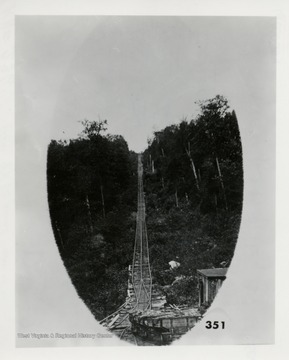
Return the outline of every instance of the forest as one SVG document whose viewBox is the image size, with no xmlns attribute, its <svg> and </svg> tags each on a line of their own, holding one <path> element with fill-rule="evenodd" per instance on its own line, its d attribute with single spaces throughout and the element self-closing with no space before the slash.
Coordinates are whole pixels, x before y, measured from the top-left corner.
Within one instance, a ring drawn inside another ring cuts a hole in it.
<svg viewBox="0 0 289 360">
<path fill-rule="evenodd" d="M 180 305 L 196 306 L 198 296 L 196 274 L 197 269 L 229 266 L 233 256 L 241 220 L 243 189 L 242 147 L 236 114 L 231 110 L 225 97 L 218 95 L 214 98 L 199 102 L 199 115 L 193 119 L 183 119 L 175 124 L 153 133 L 143 154 L 146 216 L 151 266 L 154 286 L 166 295 L 168 302 Z M 48 147 L 47 166 L 47 186 L 49 207 L 52 227 L 59 252 L 70 277 L 80 297 L 99 321 L 112 312 L 126 299 L 128 268 L 132 261 L 136 220 L 137 198 L 137 154 L 129 149 L 123 136 L 107 134 L 108 121 L 96 121 L 82 120 L 83 130 L 79 137 L 68 141 L 52 140 Z M 181 267 L 172 271 L 168 263 L 172 260 L 179 262 Z"/>
</svg>

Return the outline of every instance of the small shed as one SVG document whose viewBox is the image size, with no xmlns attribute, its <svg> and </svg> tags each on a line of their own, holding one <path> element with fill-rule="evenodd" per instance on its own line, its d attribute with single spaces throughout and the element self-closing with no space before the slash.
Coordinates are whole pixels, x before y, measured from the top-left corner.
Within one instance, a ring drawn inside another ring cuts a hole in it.
<svg viewBox="0 0 289 360">
<path fill-rule="evenodd" d="M 213 268 L 211 269 L 203 269 L 197 270 L 198 277 L 199 297 L 199 306 L 204 305 L 210 305 L 214 299 L 224 280 L 226 279 L 226 275 L 228 268 Z"/>
</svg>

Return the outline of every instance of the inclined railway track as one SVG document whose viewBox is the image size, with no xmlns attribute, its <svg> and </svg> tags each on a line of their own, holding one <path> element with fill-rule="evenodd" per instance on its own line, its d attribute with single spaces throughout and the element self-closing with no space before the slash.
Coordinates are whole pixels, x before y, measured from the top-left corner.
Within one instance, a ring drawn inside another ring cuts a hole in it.
<svg viewBox="0 0 289 360">
<path fill-rule="evenodd" d="M 135 241 L 132 265 L 129 268 L 128 295 L 126 301 L 114 312 L 100 322 L 121 339 L 138 346 L 146 346 L 167 343 L 173 339 L 179 338 L 180 333 L 171 332 L 173 324 L 171 319 L 175 317 L 175 322 L 182 321 L 182 316 L 185 320 L 186 324 L 186 331 L 190 328 L 188 321 L 197 321 L 200 315 L 187 314 L 179 308 L 174 305 L 170 305 L 171 309 L 164 309 L 164 305 L 166 301 L 166 297 L 155 289 L 152 291 L 152 280 L 149 257 L 148 239 L 146 225 L 145 202 L 143 187 L 143 168 L 141 155 L 138 155 L 138 194 L 137 215 Z M 153 327 L 143 323 L 137 323 L 143 321 L 142 316 L 147 319 L 152 313 L 158 316 L 156 310 L 161 310 L 163 316 L 167 313 L 167 321 L 169 318 L 170 329 L 163 328 L 169 338 L 165 339 L 164 334 L 160 334 L 160 327 L 165 326 L 162 322 L 165 319 L 160 316 L 158 326 L 155 322 Z M 174 324 L 175 328 L 183 328 L 184 324 L 179 325 Z M 133 331 L 130 320 L 130 314 L 132 315 Z"/>
<path fill-rule="evenodd" d="M 114 313 L 104 319 L 99 323 L 116 333 L 121 338 L 136 345 L 144 345 L 144 342 L 134 336 L 130 330 L 129 313 L 142 312 L 152 308 L 152 281 L 149 256 L 148 240 L 145 217 L 145 202 L 143 186 L 143 172 L 142 157 L 139 153 L 138 158 L 138 192 L 137 215 L 135 241 L 132 266 L 131 269 L 131 278 L 132 294 L 127 299 L 125 303 L 118 308 Z"/>
<path fill-rule="evenodd" d="M 135 242 L 133 259 L 132 270 L 132 283 L 136 299 L 136 311 L 144 311 L 151 308 L 151 303 L 152 281 L 149 259 L 148 241 L 145 217 L 145 203 L 143 187 L 143 167 L 141 159 L 141 155 L 138 155 L 138 203 L 137 220 Z"/>
</svg>

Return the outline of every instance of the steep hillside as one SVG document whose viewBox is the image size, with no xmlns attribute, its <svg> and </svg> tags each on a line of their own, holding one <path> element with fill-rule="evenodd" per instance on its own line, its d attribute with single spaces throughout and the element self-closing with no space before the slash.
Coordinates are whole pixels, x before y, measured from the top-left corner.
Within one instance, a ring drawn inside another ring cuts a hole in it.
<svg viewBox="0 0 289 360">
<path fill-rule="evenodd" d="M 134 239 L 136 202 L 137 198 L 137 157 L 135 153 L 129 151 L 127 144 L 121 136 L 104 135 L 104 123 L 86 122 L 84 133 L 78 139 L 67 142 L 53 141 L 49 144 L 47 169 L 48 189 L 48 198 L 52 225 L 57 245 L 65 266 L 79 295 L 99 320 L 111 312 L 124 301 L 126 295 L 127 277 L 127 268 L 131 261 Z"/>
<path fill-rule="evenodd" d="M 168 301 L 177 304 L 195 305 L 197 300 L 197 290 L 196 269 L 229 266 L 233 256 L 241 219 L 243 191 L 242 149 L 236 114 L 229 109 L 227 100 L 220 95 L 212 99 L 200 103 L 200 116 L 190 121 L 184 120 L 155 133 L 143 155 L 146 214 L 152 272 L 154 285 L 166 294 Z M 48 198 L 52 225 L 57 245 L 65 266 L 78 293 L 97 319 L 101 319 L 115 310 L 125 300 L 127 287 L 128 265 L 132 263 L 137 203 L 137 154 L 131 151 L 123 137 L 106 134 L 106 121 L 90 122 L 86 120 L 83 124 L 84 130 L 78 138 L 67 142 L 52 140 L 49 146 L 47 166 Z M 173 260 L 181 264 L 178 269 L 171 270 L 168 263 Z"/>
<path fill-rule="evenodd" d="M 200 103 L 200 114 L 197 118 L 190 121 L 184 120 L 177 125 L 173 125 L 155 133 L 144 155 L 146 203 L 147 207 L 147 225 L 150 244 L 151 261 L 155 281 L 159 283 L 172 302 L 195 304 L 197 299 L 196 276 L 196 269 L 229 266 L 233 255 L 238 235 L 241 217 L 243 194 L 243 177 L 241 141 L 235 112 L 229 110 L 227 101 L 224 97 L 218 96 L 213 99 Z M 168 264 L 172 259 L 182 264 L 177 270 L 171 271 Z M 175 282 L 176 277 L 181 279 Z"/>
</svg>

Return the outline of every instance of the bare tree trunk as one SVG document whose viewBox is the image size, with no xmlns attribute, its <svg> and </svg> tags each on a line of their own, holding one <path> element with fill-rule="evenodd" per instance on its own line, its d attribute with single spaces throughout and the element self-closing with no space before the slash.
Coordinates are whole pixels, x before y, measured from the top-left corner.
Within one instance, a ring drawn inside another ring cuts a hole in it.
<svg viewBox="0 0 289 360">
<path fill-rule="evenodd" d="M 162 188 L 164 189 L 164 178 L 162 176 L 161 180 L 162 184 Z"/>
<path fill-rule="evenodd" d="M 154 166 L 154 160 L 152 160 L 152 173 L 156 172 L 155 171 Z"/>
<path fill-rule="evenodd" d="M 190 151 L 190 142 L 188 142 L 188 149 L 187 147 L 186 152 L 189 158 L 191 164 L 191 168 L 192 168 L 196 184 L 198 190 L 200 190 L 199 183 L 196 170 L 192 157 Z"/>
<path fill-rule="evenodd" d="M 200 167 L 198 170 L 198 174 L 199 182 L 201 182 L 201 176 Z"/>
<path fill-rule="evenodd" d="M 178 198 L 177 190 L 176 188 L 175 197 L 176 203 L 176 207 L 179 207 Z"/>
<path fill-rule="evenodd" d="M 165 158 L 165 154 L 163 148 L 161 148 L 163 158 L 164 156 Z"/>
<path fill-rule="evenodd" d="M 87 194 L 86 198 L 86 202 L 88 213 L 89 222 L 90 226 L 90 231 L 92 234 L 93 230 L 92 220 L 91 213 L 91 209 L 89 199 Z"/>
<path fill-rule="evenodd" d="M 224 185 L 223 180 L 223 179 L 219 163 L 218 157 L 216 155 L 216 163 L 219 177 L 221 186 L 222 188 L 224 199 L 226 211 L 228 211 L 227 199 Z"/>
<path fill-rule="evenodd" d="M 102 206 L 103 218 L 107 217 L 106 216 L 105 211 L 105 205 L 103 191 L 103 185 L 100 185 L 101 197 L 102 202 Z"/>
</svg>

